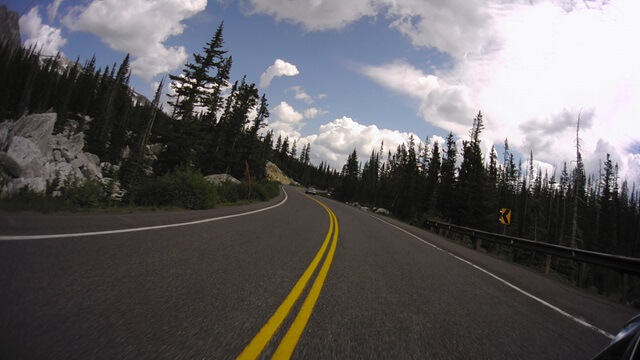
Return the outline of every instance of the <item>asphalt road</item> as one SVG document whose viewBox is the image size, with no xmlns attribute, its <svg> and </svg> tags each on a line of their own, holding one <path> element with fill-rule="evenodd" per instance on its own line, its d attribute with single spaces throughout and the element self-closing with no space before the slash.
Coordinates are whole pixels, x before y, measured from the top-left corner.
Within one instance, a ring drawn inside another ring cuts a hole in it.
<svg viewBox="0 0 640 360">
<path fill-rule="evenodd" d="M 549 359 L 589 359 L 611 341 L 602 332 L 613 334 L 637 311 L 550 280 L 540 274 L 447 241 L 438 235 L 316 196 L 328 209 L 290 186 L 284 194 L 268 203 L 203 211 L 124 214 L 0 214 L 0 359 L 120 358 L 237 358 L 257 338 L 267 339 L 257 354 L 263 359 L 288 346 L 294 358 Z M 72 237 L 6 240 L 15 236 L 77 233 Z M 288 309 L 283 305 L 302 281 L 301 293 Z M 269 328 L 278 312 L 286 316 L 270 333 Z M 147 229 L 133 232 L 110 232 L 143 227 Z M 307 283 L 301 280 L 307 270 L 312 271 Z M 299 339 L 288 334 L 299 328 Z M 228 216 L 268 208 L 243 216 Z M 598 329 L 589 328 L 575 319 L 580 319 Z"/>
</svg>

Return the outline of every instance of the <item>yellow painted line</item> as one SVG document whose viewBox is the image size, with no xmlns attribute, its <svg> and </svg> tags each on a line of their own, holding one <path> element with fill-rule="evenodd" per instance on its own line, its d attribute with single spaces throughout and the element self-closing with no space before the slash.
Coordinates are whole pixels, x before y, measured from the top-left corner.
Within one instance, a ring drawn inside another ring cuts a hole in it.
<svg viewBox="0 0 640 360">
<path fill-rule="evenodd" d="M 291 310 L 293 306 L 303 291 L 317 267 L 330 241 L 334 228 L 334 222 L 330 212 L 330 223 L 329 230 L 321 247 L 308 267 L 283 302 L 272 316 L 251 341 L 238 357 L 238 359 L 257 359 L 278 329 Z"/>
<path fill-rule="evenodd" d="M 334 213 L 329 208 L 322 204 L 329 213 L 335 223 L 335 230 L 333 234 L 333 240 L 328 254 L 298 314 L 271 359 L 289 359 L 291 356 L 306 326 L 317 301 L 331 265 L 336 249 L 339 233 L 338 223 Z"/>
</svg>

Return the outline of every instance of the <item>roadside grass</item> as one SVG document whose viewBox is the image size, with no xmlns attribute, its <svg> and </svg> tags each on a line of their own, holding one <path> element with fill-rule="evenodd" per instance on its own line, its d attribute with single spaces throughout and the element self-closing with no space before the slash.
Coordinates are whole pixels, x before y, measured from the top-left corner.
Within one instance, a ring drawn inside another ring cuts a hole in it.
<svg viewBox="0 0 640 360">
<path fill-rule="evenodd" d="M 178 171 L 158 177 L 146 179 L 140 184 L 131 188 L 120 201 L 111 198 L 111 193 L 106 186 L 97 181 L 71 182 L 67 184 L 58 191 L 49 190 L 42 194 L 24 188 L 11 196 L 0 198 L 0 211 L 13 212 L 31 211 L 44 213 L 63 212 L 87 212 L 112 213 L 154 211 L 171 211 L 209 209 L 221 206 L 234 206 L 270 200 L 279 194 L 279 183 L 262 180 L 252 183 L 251 196 L 249 201 L 249 186 L 246 182 L 235 184 L 227 182 L 217 185 L 209 183 L 199 173 L 191 171 Z"/>
</svg>

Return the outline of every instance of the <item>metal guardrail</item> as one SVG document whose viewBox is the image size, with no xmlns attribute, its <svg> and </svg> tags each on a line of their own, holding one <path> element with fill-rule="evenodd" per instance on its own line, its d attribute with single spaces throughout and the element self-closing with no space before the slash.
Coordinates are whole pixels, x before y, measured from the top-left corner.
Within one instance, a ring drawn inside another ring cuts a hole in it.
<svg viewBox="0 0 640 360">
<path fill-rule="evenodd" d="M 623 280 L 622 301 L 626 302 L 628 286 L 628 275 L 633 275 L 640 276 L 640 258 L 635 258 L 578 249 L 557 245 L 540 242 L 473 229 L 449 224 L 430 221 L 425 221 L 424 226 L 431 229 L 437 229 L 449 231 L 464 235 L 469 236 L 474 244 L 476 249 L 480 248 L 482 240 L 493 242 L 499 244 L 533 251 L 539 253 L 571 260 L 579 263 L 595 265 L 605 267 L 619 272 Z"/>
</svg>

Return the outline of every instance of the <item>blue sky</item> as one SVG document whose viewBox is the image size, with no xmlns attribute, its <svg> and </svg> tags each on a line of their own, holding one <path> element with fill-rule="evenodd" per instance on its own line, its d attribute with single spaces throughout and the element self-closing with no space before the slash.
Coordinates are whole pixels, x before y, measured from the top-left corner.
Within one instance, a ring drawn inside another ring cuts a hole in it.
<svg viewBox="0 0 640 360">
<path fill-rule="evenodd" d="M 382 0 L 225 0 L 169 0 L 161 2 L 142 0 L 90 0 L 5 1 L 10 8 L 22 13 L 21 30 L 24 42 L 41 44 L 44 52 L 61 50 L 67 58 L 86 60 L 95 53 L 101 66 L 121 61 L 127 51 L 134 59 L 132 86 L 150 98 L 153 87 L 166 72 L 178 74 L 184 61 L 194 52 L 200 52 L 221 21 L 225 21 L 225 46 L 234 59 L 232 79 L 246 78 L 257 85 L 269 67 L 276 76 L 259 90 L 267 95 L 271 111 L 270 126 L 274 131 L 311 145 L 313 162 L 327 161 L 339 169 L 355 147 L 363 159 L 384 140 L 387 148 L 396 146 L 413 133 L 419 138 L 440 141 L 451 130 L 459 140 L 466 139 L 475 114 L 482 109 L 486 128 L 482 137 L 486 154 L 493 143 L 501 150 L 505 137 L 524 160 L 532 151 L 537 164 L 549 172 L 574 156 L 575 122 L 579 114 L 583 123 L 581 137 L 588 171 L 596 172 L 607 151 L 620 166 L 621 175 L 637 182 L 640 177 L 640 129 L 636 118 L 640 110 L 640 51 L 632 40 L 640 30 L 640 6 L 633 0 L 598 1 L 548 0 L 502 2 L 498 1 Z"/>
</svg>

